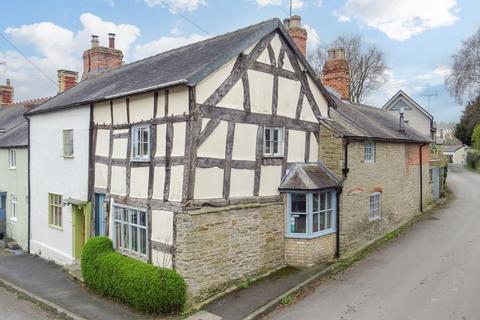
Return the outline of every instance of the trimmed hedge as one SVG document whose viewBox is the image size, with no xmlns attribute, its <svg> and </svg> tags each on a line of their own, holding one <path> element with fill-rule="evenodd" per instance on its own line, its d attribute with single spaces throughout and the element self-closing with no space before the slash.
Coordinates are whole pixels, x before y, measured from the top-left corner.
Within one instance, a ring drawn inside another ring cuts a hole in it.
<svg viewBox="0 0 480 320">
<path fill-rule="evenodd" d="M 466 158 L 466 164 L 468 168 L 480 171 L 480 151 L 476 150 L 472 150 L 468 152 Z"/>
<path fill-rule="evenodd" d="M 186 301 L 186 284 L 184 280 L 179 274 L 172 270 L 157 267 L 135 259 L 119 254 L 113 250 L 112 241 L 106 237 L 95 237 L 88 241 L 83 250 L 81 258 L 81 265 L 82 275 L 87 286 L 97 293 L 106 296 L 110 296 L 118 299 L 122 302 L 129 304 L 140 311 L 149 313 L 170 312 L 179 312 Z"/>
</svg>

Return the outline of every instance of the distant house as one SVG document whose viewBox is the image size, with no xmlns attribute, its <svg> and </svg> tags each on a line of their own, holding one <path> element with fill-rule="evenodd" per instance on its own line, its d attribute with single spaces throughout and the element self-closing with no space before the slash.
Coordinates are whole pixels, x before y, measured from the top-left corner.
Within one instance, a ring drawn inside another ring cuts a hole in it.
<svg viewBox="0 0 480 320">
<path fill-rule="evenodd" d="M 443 154 L 448 157 L 448 161 L 449 163 L 460 164 L 464 165 L 466 162 L 466 157 L 468 152 L 471 148 L 467 146 L 459 144 L 457 145 L 445 145 L 443 150 Z"/>
<path fill-rule="evenodd" d="M 383 109 L 397 116 L 398 116 L 400 111 L 404 111 L 405 124 L 414 128 L 425 135 L 430 137 L 433 139 L 435 136 L 436 128 L 435 128 L 433 115 L 422 107 L 414 100 L 411 97 L 401 90 L 400 90 L 381 108 Z"/>
<path fill-rule="evenodd" d="M 400 127 L 399 117 L 380 109 L 349 103 L 348 64 L 343 50 L 330 51 L 322 83 L 305 58 L 307 33 L 297 15 L 283 22 L 273 19 L 122 66 L 118 63 L 102 67 L 111 71 L 82 75 L 83 81 L 30 112 L 32 198 L 32 252 L 63 264 L 76 262 L 87 239 L 95 234 L 111 237 L 118 252 L 155 265 L 177 270 L 186 280 L 190 299 L 196 302 L 209 298 L 215 293 L 239 284 L 247 277 L 258 276 L 288 265 L 303 267 L 326 261 L 358 249 L 412 218 L 431 200 L 428 185 L 429 138 L 411 127 Z M 99 47 L 97 39 L 92 38 L 92 48 L 84 52 L 84 73 L 92 72 L 93 60 L 108 62 L 121 56 L 109 48 Z M 330 93 L 323 84 L 334 89 L 339 95 Z M 44 150 L 45 141 L 50 141 L 49 152 Z"/>
<path fill-rule="evenodd" d="M 13 103 L 13 95 L 9 103 L 0 107 L 0 238 L 7 240 L 15 240 L 21 248 L 27 250 L 28 246 L 28 125 L 26 120 L 23 115 L 33 107 L 45 101 L 45 99 L 35 100 L 17 103 Z M 14 88 L 9 84 L 12 93 Z"/>
</svg>

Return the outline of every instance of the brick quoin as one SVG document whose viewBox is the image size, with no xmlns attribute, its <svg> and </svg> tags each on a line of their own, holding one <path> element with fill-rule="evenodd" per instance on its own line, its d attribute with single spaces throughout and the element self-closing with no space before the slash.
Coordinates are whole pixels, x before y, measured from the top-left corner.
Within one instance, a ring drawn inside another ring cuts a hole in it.
<svg viewBox="0 0 480 320">
<path fill-rule="evenodd" d="M 420 155 L 419 151 L 420 145 L 414 144 L 412 145 L 408 145 L 407 148 L 407 164 L 410 166 L 419 165 L 420 163 Z M 422 161 L 424 165 L 429 163 L 430 159 L 430 151 L 428 145 L 422 148 Z"/>
</svg>

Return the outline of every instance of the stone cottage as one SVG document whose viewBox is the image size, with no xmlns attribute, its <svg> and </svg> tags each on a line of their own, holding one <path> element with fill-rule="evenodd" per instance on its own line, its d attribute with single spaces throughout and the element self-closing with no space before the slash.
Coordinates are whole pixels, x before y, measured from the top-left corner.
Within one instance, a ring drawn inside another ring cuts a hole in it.
<svg viewBox="0 0 480 320">
<path fill-rule="evenodd" d="M 108 235 L 119 252 L 143 261 L 178 271 L 187 280 L 189 297 L 195 304 L 252 277 L 268 273 L 287 265 L 309 266 L 319 261 L 333 259 L 337 253 L 354 250 L 411 218 L 429 198 L 421 196 L 424 156 L 421 145 L 430 140 L 411 128 L 399 128 L 400 119 L 380 110 L 351 104 L 327 90 L 306 60 L 306 32 L 297 15 L 283 22 L 273 19 L 125 65 L 115 60 L 121 56 L 113 51 L 106 57 L 95 57 L 106 71 L 82 77 L 83 81 L 30 112 L 31 132 L 40 136 L 30 150 L 38 153 L 39 162 L 31 166 L 31 175 L 56 175 L 49 185 L 32 185 L 32 223 L 40 226 L 32 242 L 36 242 L 35 252 L 61 263 L 74 263 L 86 238 L 94 235 Z M 349 77 L 334 67 L 338 64 L 344 68 L 344 57 L 333 55 L 330 87 Z M 84 56 L 84 63 L 90 63 L 89 54 L 110 52 L 93 37 L 92 47 Z M 40 152 L 41 135 L 49 135 L 55 151 L 47 154 Z M 393 185 L 409 188 L 405 195 L 393 195 Z M 67 148 L 70 157 L 52 159 Z M 53 162 L 47 167 L 40 167 L 40 161 Z M 365 170 L 369 170 L 370 180 L 365 179 Z M 83 229 L 85 238 L 76 239 Z M 93 72 L 87 65 L 83 72 Z M 66 187 L 65 176 L 70 180 Z"/>
</svg>

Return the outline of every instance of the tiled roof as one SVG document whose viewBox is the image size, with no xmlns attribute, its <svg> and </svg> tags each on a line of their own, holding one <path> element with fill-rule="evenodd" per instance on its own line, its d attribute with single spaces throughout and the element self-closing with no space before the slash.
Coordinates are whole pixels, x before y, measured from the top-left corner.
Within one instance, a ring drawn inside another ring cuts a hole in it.
<svg viewBox="0 0 480 320">
<path fill-rule="evenodd" d="M 300 163 L 295 163 L 287 173 L 279 186 L 279 190 L 318 190 L 337 187 L 340 183 L 340 179 L 335 176 L 332 172 L 321 163 L 310 163 L 306 164 Z"/>
</svg>

